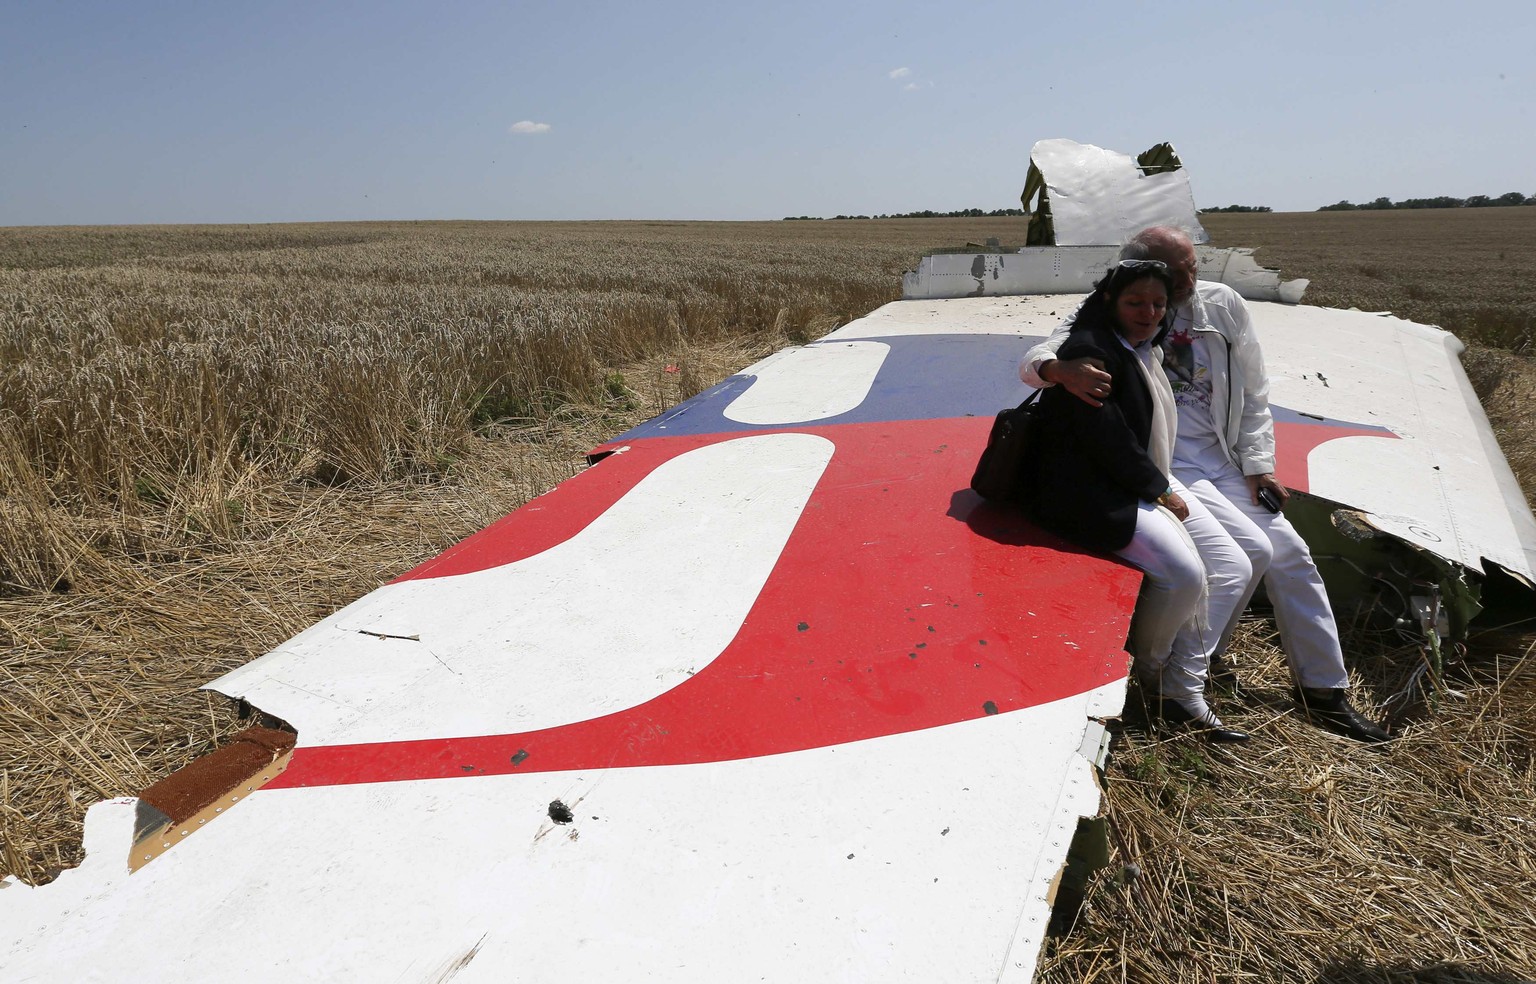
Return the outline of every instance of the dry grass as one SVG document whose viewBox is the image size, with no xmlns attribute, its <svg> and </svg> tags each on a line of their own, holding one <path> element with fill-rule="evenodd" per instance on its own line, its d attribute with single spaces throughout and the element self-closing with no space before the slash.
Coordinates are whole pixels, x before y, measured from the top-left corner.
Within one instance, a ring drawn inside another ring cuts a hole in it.
<svg viewBox="0 0 1536 984">
<path fill-rule="evenodd" d="M 1263 246 L 1257 257 L 1263 264 L 1280 268 L 1287 278 L 1304 277 L 1313 281 L 1305 299 L 1309 304 L 1392 312 L 1408 319 L 1447 328 L 1469 343 L 1536 355 L 1536 252 L 1529 244 L 1536 241 L 1536 207 L 1385 211 L 1333 213 L 1208 214 L 1200 218 L 1215 243 L 1222 245 Z"/>
<path fill-rule="evenodd" d="M 1433 715 L 1418 715 L 1388 747 L 1374 750 L 1327 734 L 1301 721 L 1288 699 L 1289 676 L 1268 618 L 1246 623 L 1234 647 L 1250 699 L 1217 701 L 1224 720 L 1257 735 L 1252 747 L 1225 752 L 1147 731 L 1133 706 L 1117 736 L 1108 768 L 1106 806 L 1113 830 L 1111 866 L 1098 875 L 1070 933 L 1048 943 L 1042 982 L 1306 981 L 1333 984 L 1513 984 L 1536 979 L 1536 635 L 1529 621 L 1514 632 L 1489 631 L 1474 637 L 1447 702 Z M 1536 309 L 1536 253 L 1520 246 L 1536 237 L 1536 208 L 1469 211 L 1202 216 L 1219 245 L 1260 246 L 1260 262 L 1312 280 L 1308 303 L 1393 312 L 1452 330 L 1468 343 L 1467 368 L 1529 501 L 1536 502 L 1536 362 L 1531 355 L 1531 312 Z M 1410 646 L 1356 627 L 1346 642 L 1359 703 L 1376 708 L 1401 686 L 1416 657 Z"/>
<path fill-rule="evenodd" d="M 925 249 L 989 237 L 1021 241 L 1018 219 L 892 222 L 489 224 L 462 223 L 180 228 L 0 230 L 0 711 L 0 868 L 37 881 L 78 860 L 79 819 L 91 801 L 136 790 L 210 748 L 239 725 L 226 701 L 195 689 L 572 474 L 586 448 L 788 342 L 814 337 L 899 295 L 899 276 Z M 1257 699 L 1221 707 L 1226 718 L 1261 735 L 1254 749 L 1220 755 L 1184 739 L 1159 738 L 1128 720 L 1110 763 L 1107 808 L 1117 834 L 1114 864 L 1098 877 L 1071 933 L 1049 944 L 1042 980 L 1507 981 L 1536 977 L 1532 817 L 1536 771 L 1531 635 L 1475 640 L 1457 698 L 1383 751 L 1351 745 L 1298 722 L 1283 696 L 1285 673 L 1265 619 L 1244 632 L 1239 659 Z M 1456 213 L 1368 213 L 1205 217 L 1218 242 L 1264 246 L 1260 260 L 1314 280 L 1311 301 L 1405 313 L 1481 339 L 1468 365 L 1529 495 L 1536 487 L 1530 396 L 1536 389 L 1528 348 L 1534 208 Z M 1406 658 L 1396 642 L 1360 635 L 1351 651 L 1366 703 L 1396 687 Z M 1498 261 L 1512 272 L 1480 280 L 1473 276 Z"/>
<path fill-rule="evenodd" d="M 211 748 L 240 725 L 224 699 L 197 693 L 196 686 L 250 659 L 574 473 L 587 449 L 787 343 L 810 339 L 899 295 L 901 272 L 929 247 L 967 238 L 971 224 L 901 223 L 370 224 L 322 226 L 0 230 L 0 608 L 0 870 L 39 880 L 79 860 L 79 821 L 92 801 L 137 790 Z M 989 222 L 985 235 L 1008 236 L 1018 222 Z"/>
<path fill-rule="evenodd" d="M 915 249 L 814 239 L 764 241 L 743 230 L 712 226 L 448 224 L 276 228 L 259 249 L 242 230 L 222 249 L 188 253 L 176 229 L 117 241 L 110 230 L 82 230 L 87 246 L 105 253 L 145 251 L 112 263 L 0 271 L 0 362 L 0 407 L 11 412 L 0 423 L 57 495 L 88 502 L 176 498 L 179 485 L 218 491 L 251 466 L 338 481 L 436 474 L 477 424 L 503 419 L 542 420 L 602 400 L 605 368 L 678 347 L 746 336 L 800 337 L 890 300 Z M 0 263 L 32 264 L 63 249 L 53 236 L 14 230 L 0 239 Z M 227 526 L 214 501 L 199 523 Z M 203 228 L 187 233 L 198 241 L 216 234 Z"/>
<path fill-rule="evenodd" d="M 1216 702 L 1224 720 L 1257 736 L 1248 747 L 1224 752 L 1190 738 L 1149 733 L 1134 705 L 1117 735 L 1108 772 L 1107 809 L 1114 831 L 1111 866 L 1098 874 L 1070 935 L 1048 942 L 1043 982 L 1102 980 L 1155 981 L 1526 982 L 1536 975 L 1536 814 L 1536 657 L 1531 636 L 1477 639 L 1449 704 L 1434 716 L 1419 715 L 1392 744 L 1376 749 L 1333 736 L 1300 720 L 1289 699 L 1289 673 L 1267 618 L 1246 623 L 1236 645 L 1249 696 Z M 1415 657 L 1411 647 L 1357 633 L 1350 644 L 1358 701 L 1376 704 L 1398 688 Z"/>
</svg>

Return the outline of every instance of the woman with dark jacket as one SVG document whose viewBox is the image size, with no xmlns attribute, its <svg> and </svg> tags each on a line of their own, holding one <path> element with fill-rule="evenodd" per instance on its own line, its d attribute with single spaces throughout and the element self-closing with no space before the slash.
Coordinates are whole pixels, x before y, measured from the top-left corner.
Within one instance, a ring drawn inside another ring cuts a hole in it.
<svg viewBox="0 0 1536 984">
<path fill-rule="evenodd" d="M 1206 570 L 1182 523 L 1189 513 L 1170 468 L 1177 413 L 1157 345 L 1164 331 L 1163 319 L 1173 284 L 1166 265 L 1154 260 L 1121 260 L 1097 285 L 1076 315 L 1069 338 L 1056 353 L 1058 360 L 1089 356 L 1113 377 L 1100 407 L 1093 407 L 1058 386 L 1045 391 L 1040 398 L 1041 425 L 1033 488 L 1024 505 L 1033 519 L 1043 527 L 1088 548 L 1114 553 L 1144 571 L 1144 580 L 1128 642 L 1143 690 L 1162 697 L 1156 704 L 1164 718 L 1200 727 L 1214 740 L 1241 741 L 1249 736 L 1224 728 L 1204 700 L 1203 691 L 1210 649 L 1217 639 L 1203 626 Z"/>
</svg>

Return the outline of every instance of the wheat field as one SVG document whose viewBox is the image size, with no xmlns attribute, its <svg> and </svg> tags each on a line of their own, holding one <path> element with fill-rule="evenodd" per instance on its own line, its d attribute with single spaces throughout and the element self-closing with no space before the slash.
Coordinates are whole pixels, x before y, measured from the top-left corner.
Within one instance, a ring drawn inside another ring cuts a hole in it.
<svg viewBox="0 0 1536 984">
<path fill-rule="evenodd" d="M 265 226 L 0 229 L 0 872 L 42 882 L 79 860 L 79 821 L 92 801 L 140 790 L 244 726 L 226 699 L 196 689 L 575 473 L 586 449 L 784 345 L 812 339 L 900 295 L 900 274 L 928 250 L 990 239 L 1023 242 L 1022 218 L 761 223 L 386 223 Z M 1242 759 L 1146 732 L 1128 714 L 1105 779 L 1114 853 L 1072 921 L 1048 945 L 1041 980 L 1513 981 L 1536 977 L 1536 867 L 1530 862 L 1536 779 L 1536 687 L 1530 626 L 1474 637 L 1453 700 L 1381 751 L 1350 747 L 1296 722 L 1282 698 L 1286 676 L 1269 621 L 1258 615 L 1244 627 L 1239 660 L 1257 698 L 1222 715 L 1263 738 L 1263 750 Z M 1260 246 L 1259 261 L 1313 281 L 1308 302 L 1392 311 L 1453 330 L 1470 343 L 1467 368 L 1528 497 L 1536 501 L 1536 363 L 1531 359 L 1536 207 L 1432 212 L 1205 215 L 1217 244 Z M 1352 667 L 1366 702 L 1389 686 L 1412 653 L 1360 630 Z"/>
</svg>

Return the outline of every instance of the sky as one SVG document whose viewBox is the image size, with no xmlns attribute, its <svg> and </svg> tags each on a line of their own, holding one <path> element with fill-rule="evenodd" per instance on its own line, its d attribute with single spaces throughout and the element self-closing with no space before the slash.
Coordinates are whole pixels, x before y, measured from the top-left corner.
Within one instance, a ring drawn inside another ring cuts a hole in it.
<svg viewBox="0 0 1536 984">
<path fill-rule="evenodd" d="M 513 2 L 381 0 L 374 2 L 91 2 L 0 0 L 0 225 L 207 223 L 423 219 L 774 219 L 790 216 L 1017 208 L 1034 141 L 1063 137 L 1130 154 L 1170 140 L 1186 163 L 1198 206 L 1267 205 L 1278 211 L 1310 210 L 1341 200 L 1536 193 L 1536 5 L 1520 2 L 1180 2 L 805 2 Z"/>
</svg>

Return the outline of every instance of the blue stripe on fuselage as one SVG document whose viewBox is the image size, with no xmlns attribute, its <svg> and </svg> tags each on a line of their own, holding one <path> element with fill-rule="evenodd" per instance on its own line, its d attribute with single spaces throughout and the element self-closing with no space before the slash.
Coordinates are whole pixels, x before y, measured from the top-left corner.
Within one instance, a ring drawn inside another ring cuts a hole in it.
<svg viewBox="0 0 1536 984">
<path fill-rule="evenodd" d="M 1024 353 L 1041 339 L 1033 336 L 974 334 L 937 334 L 896 336 L 849 340 L 880 342 L 890 349 L 864 401 L 850 412 L 809 421 L 753 425 L 725 418 L 724 409 L 750 389 L 757 377 L 748 375 L 734 376 L 613 439 L 612 443 L 659 437 L 779 430 L 805 422 L 820 426 L 994 415 L 1001 409 L 1021 402 L 1030 390 L 1018 379 L 1016 368 Z M 1347 427 L 1392 433 L 1381 425 L 1323 418 L 1272 404 L 1272 415 L 1277 423 Z M 811 345 L 847 344 L 837 340 Z"/>
<path fill-rule="evenodd" d="M 756 377 L 739 374 L 615 438 L 615 442 L 657 437 L 783 429 L 799 423 L 813 423 L 818 426 L 992 415 L 1023 400 L 1030 390 L 1017 377 L 1016 367 L 1025 352 L 1041 339 L 1035 337 L 980 335 L 915 335 L 849 340 L 880 342 L 891 348 L 864 400 L 852 411 L 812 421 L 776 423 L 771 425 L 744 424 L 724 417 L 724 410 L 751 387 Z M 847 344 L 833 341 L 818 344 Z"/>
</svg>

